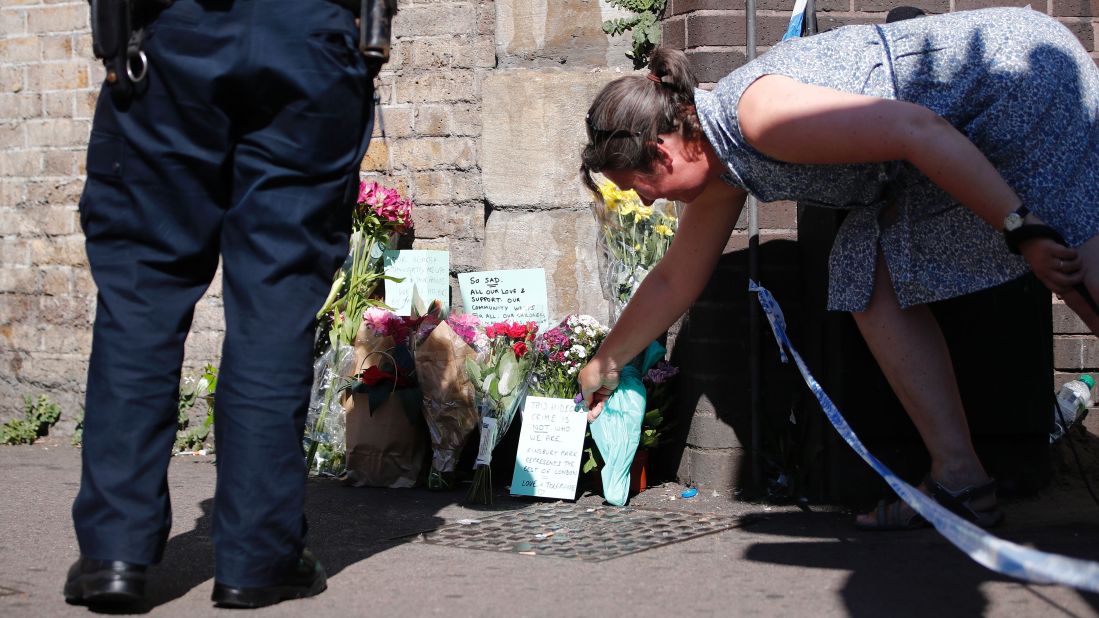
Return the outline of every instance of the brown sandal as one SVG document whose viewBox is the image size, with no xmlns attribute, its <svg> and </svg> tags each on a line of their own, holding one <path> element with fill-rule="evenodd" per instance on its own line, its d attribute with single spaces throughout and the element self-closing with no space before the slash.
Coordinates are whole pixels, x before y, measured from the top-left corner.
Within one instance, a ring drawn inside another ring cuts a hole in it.
<svg viewBox="0 0 1099 618">
<path fill-rule="evenodd" d="M 874 516 L 874 521 L 870 523 L 864 523 L 856 520 L 855 525 L 857 529 L 875 531 L 889 531 L 912 530 L 928 527 L 929 523 L 918 513 L 911 509 L 903 500 L 897 499 L 891 501 L 881 500 L 872 512 Z M 909 512 L 905 513 L 902 509 L 907 508 Z"/>
<path fill-rule="evenodd" d="M 995 500 L 996 490 L 996 480 L 991 480 L 981 485 L 967 487 L 956 492 L 947 489 L 929 476 L 924 480 L 924 485 L 930 488 L 932 496 L 940 505 L 963 518 L 983 528 L 992 528 L 1002 523 L 1004 519 L 1004 513 L 996 501 L 989 506 L 978 508 L 971 505 L 973 501 L 982 497 L 991 495 Z"/>
</svg>

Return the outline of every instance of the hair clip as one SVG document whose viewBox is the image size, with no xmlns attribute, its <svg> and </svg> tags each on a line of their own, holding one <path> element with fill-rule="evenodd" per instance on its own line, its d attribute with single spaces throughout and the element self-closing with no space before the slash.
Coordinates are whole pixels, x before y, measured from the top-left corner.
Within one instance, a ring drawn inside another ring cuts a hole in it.
<svg viewBox="0 0 1099 618">
<path fill-rule="evenodd" d="M 595 127 L 589 112 L 585 117 L 589 140 L 594 142 L 598 137 L 600 141 L 604 141 L 618 137 L 645 137 L 641 131 L 633 131 L 625 129 L 603 129 Z"/>
</svg>

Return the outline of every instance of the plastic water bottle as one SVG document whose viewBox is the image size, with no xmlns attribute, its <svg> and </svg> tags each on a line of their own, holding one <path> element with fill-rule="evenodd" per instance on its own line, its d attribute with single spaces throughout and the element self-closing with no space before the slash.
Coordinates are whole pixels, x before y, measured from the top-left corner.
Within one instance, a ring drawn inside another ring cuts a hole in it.
<svg viewBox="0 0 1099 618">
<path fill-rule="evenodd" d="M 1075 380 L 1067 382 L 1062 386 L 1056 397 L 1056 404 L 1060 411 L 1054 410 L 1053 428 L 1050 434 L 1050 444 L 1059 440 L 1071 426 L 1083 420 L 1092 402 L 1091 391 L 1095 384 L 1094 378 L 1087 374 L 1079 375 Z"/>
</svg>

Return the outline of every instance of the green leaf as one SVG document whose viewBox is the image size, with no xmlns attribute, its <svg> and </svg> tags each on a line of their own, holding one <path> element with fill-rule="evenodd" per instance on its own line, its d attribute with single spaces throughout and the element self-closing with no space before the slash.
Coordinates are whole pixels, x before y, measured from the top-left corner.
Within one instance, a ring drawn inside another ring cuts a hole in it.
<svg viewBox="0 0 1099 618">
<path fill-rule="evenodd" d="M 653 25 L 646 29 L 646 35 L 648 43 L 652 45 L 659 45 L 661 38 L 661 30 L 657 24 L 653 24 Z"/>
<path fill-rule="evenodd" d="M 474 384 L 480 385 L 482 382 L 481 370 L 478 364 L 471 359 L 467 358 L 465 360 L 465 367 L 467 375 Z"/>
<path fill-rule="evenodd" d="M 520 379 L 520 368 L 514 354 L 510 350 L 506 350 L 502 353 L 496 369 L 499 373 L 499 389 L 500 395 L 505 396 L 511 393 L 516 387 Z"/>
<path fill-rule="evenodd" d="M 635 25 L 639 22 L 639 18 L 618 18 L 605 21 L 602 24 L 602 28 L 605 33 L 616 36 L 633 29 Z"/>
<path fill-rule="evenodd" d="M 582 472 L 586 474 L 597 467 L 597 464 L 589 448 L 585 452 L 587 456 L 585 460 L 582 465 Z"/>
<path fill-rule="evenodd" d="M 495 373 L 489 373 L 484 379 L 482 387 L 482 392 L 488 394 L 492 399 L 497 400 L 501 397 L 498 389 L 499 379 Z"/>
</svg>

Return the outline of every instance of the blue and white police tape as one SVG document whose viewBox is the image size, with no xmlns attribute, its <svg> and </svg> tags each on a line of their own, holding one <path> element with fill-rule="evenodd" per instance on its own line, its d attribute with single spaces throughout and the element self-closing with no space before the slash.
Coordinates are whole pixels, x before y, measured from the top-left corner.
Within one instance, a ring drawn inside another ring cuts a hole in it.
<svg viewBox="0 0 1099 618">
<path fill-rule="evenodd" d="M 799 38 L 803 32 L 807 0 L 796 0 L 795 5 L 792 12 L 787 31 L 780 40 L 784 41 L 791 38 Z"/>
<path fill-rule="evenodd" d="M 1002 540 L 944 508 L 931 498 L 902 480 L 867 451 L 839 411 L 810 372 L 788 338 L 784 319 L 781 309 L 768 290 L 751 280 L 748 291 L 755 292 L 777 340 L 783 362 L 788 362 L 787 351 L 793 358 L 805 381 L 820 403 L 826 415 L 841 436 L 890 486 L 904 501 L 929 522 L 947 539 L 977 562 L 994 571 L 1030 582 L 1062 584 L 1099 593 L 1099 563 L 1040 551 Z"/>
</svg>

